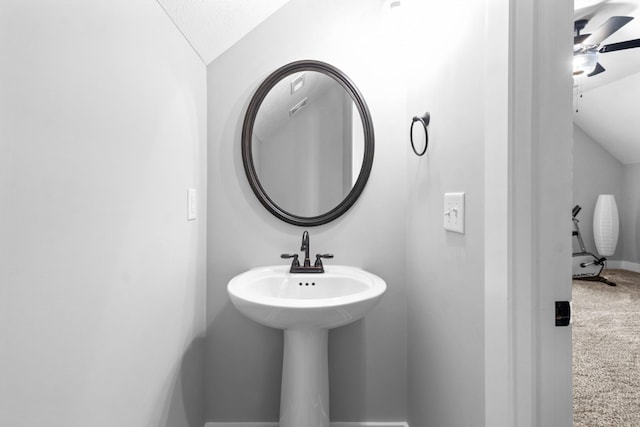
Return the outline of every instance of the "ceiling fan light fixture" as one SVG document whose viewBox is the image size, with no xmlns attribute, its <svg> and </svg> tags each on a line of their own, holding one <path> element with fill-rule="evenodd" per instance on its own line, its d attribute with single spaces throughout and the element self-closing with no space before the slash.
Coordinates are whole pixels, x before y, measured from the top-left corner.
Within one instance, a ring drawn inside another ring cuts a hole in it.
<svg viewBox="0 0 640 427">
<path fill-rule="evenodd" d="M 573 75 L 576 76 L 583 75 L 587 75 L 593 72 L 598 62 L 598 52 L 594 50 L 580 53 L 575 53 L 573 61 Z"/>
</svg>

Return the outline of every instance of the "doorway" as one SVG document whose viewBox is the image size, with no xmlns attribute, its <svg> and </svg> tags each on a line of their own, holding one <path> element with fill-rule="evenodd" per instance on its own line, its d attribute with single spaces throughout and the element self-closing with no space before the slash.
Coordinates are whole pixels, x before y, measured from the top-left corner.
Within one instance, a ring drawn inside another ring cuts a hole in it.
<svg viewBox="0 0 640 427">
<path fill-rule="evenodd" d="M 574 24 L 582 34 L 595 34 L 599 28 L 609 28 L 602 40 L 598 40 L 598 67 L 586 77 L 577 77 L 574 82 L 574 164 L 573 203 L 581 205 L 580 228 L 587 248 L 599 256 L 595 243 L 592 223 L 596 200 L 600 194 L 614 194 L 619 214 L 620 232 L 615 252 L 607 256 L 607 269 L 602 272 L 616 287 L 596 282 L 574 282 L 572 296 L 574 307 L 573 344 L 573 380 L 574 426 L 587 427 L 603 425 L 640 425 L 640 397 L 636 391 L 639 353 L 637 326 L 633 320 L 638 313 L 635 294 L 640 288 L 640 268 L 636 232 L 640 209 L 640 198 L 636 190 L 640 174 L 640 150 L 633 136 L 640 130 L 626 113 L 640 92 L 640 49 L 636 49 L 640 35 L 640 6 L 635 2 L 614 2 L 587 0 L 575 0 Z M 633 41 L 620 50 L 609 50 L 606 46 L 619 47 L 628 40 Z"/>
</svg>

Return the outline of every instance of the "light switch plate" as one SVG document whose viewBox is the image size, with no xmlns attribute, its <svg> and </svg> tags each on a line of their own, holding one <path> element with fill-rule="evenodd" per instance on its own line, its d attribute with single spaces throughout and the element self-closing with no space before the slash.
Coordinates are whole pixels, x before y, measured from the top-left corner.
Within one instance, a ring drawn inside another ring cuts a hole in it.
<svg viewBox="0 0 640 427">
<path fill-rule="evenodd" d="M 444 228 L 449 231 L 464 234 L 465 212 L 465 193 L 461 192 L 456 193 L 445 193 L 444 198 Z"/>
<path fill-rule="evenodd" d="M 196 189 L 188 188 L 187 191 L 187 220 L 196 220 L 197 205 L 196 194 Z"/>
</svg>

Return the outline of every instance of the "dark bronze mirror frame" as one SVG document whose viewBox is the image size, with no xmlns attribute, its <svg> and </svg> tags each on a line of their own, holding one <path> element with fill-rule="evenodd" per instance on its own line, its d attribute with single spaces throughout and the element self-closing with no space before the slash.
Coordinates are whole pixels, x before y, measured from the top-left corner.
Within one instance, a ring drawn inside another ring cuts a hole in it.
<svg viewBox="0 0 640 427">
<path fill-rule="evenodd" d="M 268 76 L 257 89 L 248 106 L 243 125 L 242 136 L 242 156 L 244 169 L 252 189 L 257 198 L 273 215 L 290 224 L 301 226 L 315 226 L 327 223 L 337 218 L 346 212 L 356 201 L 364 189 L 372 168 L 374 155 L 374 133 L 371 115 L 363 97 L 356 87 L 344 73 L 330 64 L 313 60 L 303 60 L 290 63 L 278 69 Z M 322 73 L 335 79 L 349 94 L 357 108 L 363 125 L 364 141 L 364 153 L 362 166 L 355 184 L 349 193 L 339 204 L 329 211 L 319 215 L 309 217 L 301 216 L 286 211 L 273 202 L 260 183 L 254 164 L 252 150 L 252 139 L 254 123 L 259 109 L 263 101 L 269 92 L 280 80 L 289 75 L 303 71 L 314 71 Z"/>
</svg>

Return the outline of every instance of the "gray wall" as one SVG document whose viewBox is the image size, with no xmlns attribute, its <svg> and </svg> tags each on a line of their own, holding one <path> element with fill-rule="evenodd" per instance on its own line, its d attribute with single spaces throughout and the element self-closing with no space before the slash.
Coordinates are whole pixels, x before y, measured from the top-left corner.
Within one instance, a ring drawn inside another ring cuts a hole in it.
<svg viewBox="0 0 640 427">
<path fill-rule="evenodd" d="M 203 383 L 206 199 L 206 68 L 154 0 L 132 0 L 55 2 L 2 1 L 0 51 L 0 281 L 0 426 L 43 426 L 202 427 L 204 420 Z M 200 189 L 199 220 L 186 222 L 186 187 Z"/>
<path fill-rule="evenodd" d="M 431 112 L 430 142 L 426 156 L 418 157 L 411 152 L 408 162 L 407 279 L 408 313 L 408 421 L 411 426 L 483 426 L 484 422 L 484 135 L 485 94 L 483 69 L 486 52 L 483 48 L 482 35 L 486 33 L 484 16 L 486 2 L 465 1 L 461 2 L 416 2 L 407 15 L 410 19 L 408 39 L 430 41 L 429 55 L 422 55 L 414 48 L 409 61 L 408 112 L 410 116 Z M 443 230 L 444 192 L 465 192 L 466 221 L 464 236 Z M 437 48 L 443 32 L 447 34 L 447 43 Z M 474 49 L 468 49 L 468 40 L 475 40 Z"/>
<path fill-rule="evenodd" d="M 406 316 L 404 227 L 406 199 L 406 138 L 407 126 L 404 91 L 397 84 L 405 80 L 400 72 L 399 45 L 392 42 L 389 17 L 382 13 L 381 3 L 367 0 L 341 1 L 293 0 L 208 66 L 208 99 L 209 149 L 208 191 L 209 199 L 207 323 L 207 421 L 273 421 L 278 419 L 282 348 L 282 331 L 264 327 L 245 318 L 231 305 L 226 292 L 226 284 L 233 276 L 253 267 L 283 263 L 278 254 L 298 250 L 303 229 L 280 221 L 265 210 L 252 194 L 242 167 L 240 140 L 242 121 L 253 91 L 267 75 L 283 64 L 299 59 L 314 59 L 328 62 L 343 70 L 360 89 L 372 113 L 376 134 L 376 155 L 369 183 L 357 204 L 344 216 L 329 224 L 310 229 L 312 253 L 330 252 L 336 254 L 331 263 L 358 266 L 378 274 L 387 281 L 388 291 L 381 303 L 362 320 L 330 332 L 331 419 L 342 421 L 406 419 Z"/>
<path fill-rule="evenodd" d="M 635 263 L 640 263 L 640 164 L 624 165 L 622 197 L 622 206 L 620 210 L 621 224 L 621 233 L 620 238 L 623 249 L 623 260 Z"/>
<path fill-rule="evenodd" d="M 631 225 L 622 218 L 626 216 L 627 211 L 623 209 L 623 204 L 627 202 L 627 197 L 623 197 L 623 176 L 625 176 L 625 167 L 598 143 L 588 135 L 578 126 L 574 124 L 574 158 L 573 205 L 579 204 L 582 208 L 578 216 L 580 230 L 587 250 L 597 255 L 593 234 L 593 218 L 596 202 L 599 194 L 614 194 L 617 204 L 621 221 L 620 236 L 616 250 L 613 256 L 607 258 L 611 260 L 627 260 L 623 256 L 625 244 L 624 235 L 628 232 L 627 227 Z M 579 250 L 579 246 L 574 238 L 574 250 Z"/>
</svg>

